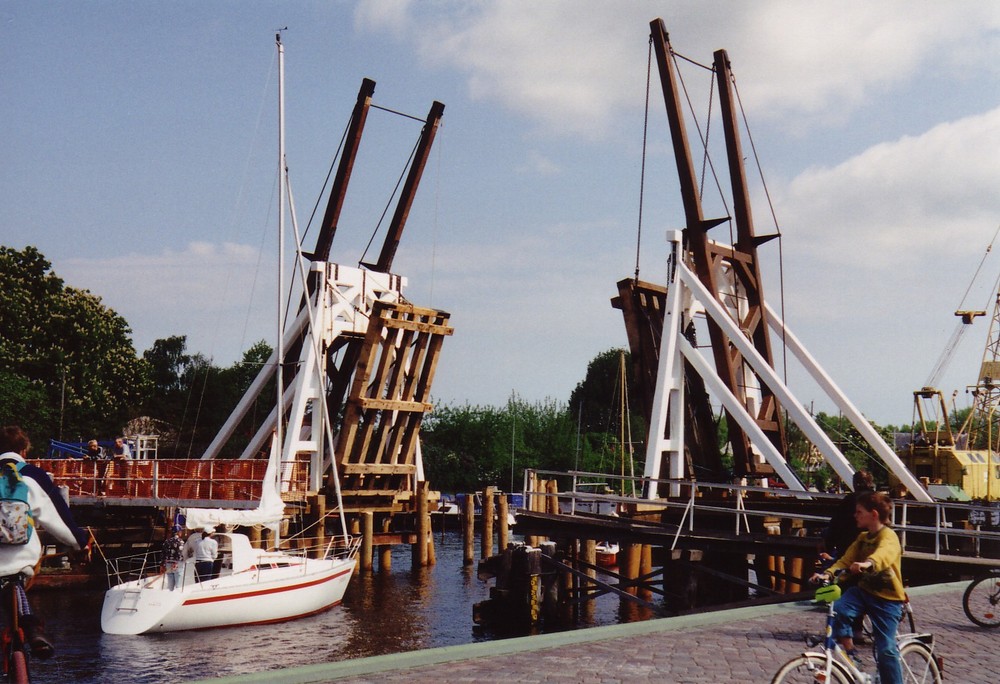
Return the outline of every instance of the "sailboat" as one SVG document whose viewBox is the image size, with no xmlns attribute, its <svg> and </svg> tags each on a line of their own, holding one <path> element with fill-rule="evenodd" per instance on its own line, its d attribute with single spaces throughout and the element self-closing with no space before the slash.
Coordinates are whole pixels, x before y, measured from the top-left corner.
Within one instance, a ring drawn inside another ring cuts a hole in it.
<svg viewBox="0 0 1000 684">
<path fill-rule="evenodd" d="M 267 623 L 291 620 L 324 611 L 340 603 L 356 567 L 356 556 L 360 540 L 349 539 L 341 510 L 343 541 L 335 552 L 333 539 L 312 558 L 307 550 L 289 551 L 267 551 L 253 548 L 247 535 L 229 532 L 217 534 L 222 562 L 218 576 L 208 580 L 196 577 L 194 562 L 187 560 L 178 586 L 169 589 L 167 575 L 159 570 L 158 553 L 116 560 L 109 565 L 113 585 L 106 593 L 100 619 L 104 633 L 125 635 Z M 213 529 L 217 526 L 269 526 L 277 534 L 285 511 L 280 491 L 281 419 L 272 437 L 269 460 L 259 505 L 252 510 L 185 509 L 186 524 L 189 529 Z M 279 128 L 283 128 L 283 50 L 280 34 L 276 36 L 279 70 Z M 277 363 L 278 417 L 283 416 L 281 364 Z M 282 358 L 282 307 L 279 302 L 278 360 Z M 282 191 L 278 239 L 283 240 L 284 195 Z M 279 165 L 284 174 L 283 133 L 279 138 Z M 283 280 L 279 265 L 279 291 Z"/>
</svg>

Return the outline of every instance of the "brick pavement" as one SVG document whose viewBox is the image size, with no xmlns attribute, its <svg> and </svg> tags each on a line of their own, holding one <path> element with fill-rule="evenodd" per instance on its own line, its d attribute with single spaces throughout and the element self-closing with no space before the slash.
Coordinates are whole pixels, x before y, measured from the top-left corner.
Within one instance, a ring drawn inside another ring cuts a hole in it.
<svg viewBox="0 0 1000 684">
<path fill-rule="evenodd" d="M 560 683 L 648 682 L 681 684 L 735 682 L 768 682 L 780 665 L 804 649 L 803 634 L 821 632 L 824 622 L 824 608 L 801 603 L 745 608 L 567 632 L 450 647 L 296 668 L 216 681 L 286 683 L 334 681 L 352 683 L 385 682 L 416 682 L 455 683 L 505 680 L 521 683 Z M 969 623 L 960 604 L 966 581 L 912 589 L 911 594 L 918 630 L 935 634 L 937 651 L 945 658 L 945 681 L 962 684 L 992 684 L 1000 681 L 1000 630 L 986 630 Z"/>
</svg>

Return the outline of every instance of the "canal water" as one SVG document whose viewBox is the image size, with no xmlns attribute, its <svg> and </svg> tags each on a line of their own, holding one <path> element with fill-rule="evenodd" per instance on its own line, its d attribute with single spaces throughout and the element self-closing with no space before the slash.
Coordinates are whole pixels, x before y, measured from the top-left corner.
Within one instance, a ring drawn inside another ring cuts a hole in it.
<svg viewBox="0 0 1000 684">
<path fill-rule="evenodd" d="M 472 620 L 472 604 L 488 599 L 491 584 L 476 578 L 476 565 L 462 566 L 462 541 L 460 532 L 435 533 L 437 564 L 431 568 L 411 569 L 408 546 L 394 549 L 391 573 L 354 574 L 342 605 L 316 616 L 279 624 L 136 636 L 105 635 L 99 630 L 103 590 L 31 591 L 33 605 L 43 614 L 57 648 L 52 660 L 31 662 L 35 684 L 73 682 L 105 683 L 182 681 L 239 674 L 488 640 L 497 637 L 480 632 Z M 607 595 L 597 600 L 590 626 L 619 623 L 619 600 Z"/>
</svg>

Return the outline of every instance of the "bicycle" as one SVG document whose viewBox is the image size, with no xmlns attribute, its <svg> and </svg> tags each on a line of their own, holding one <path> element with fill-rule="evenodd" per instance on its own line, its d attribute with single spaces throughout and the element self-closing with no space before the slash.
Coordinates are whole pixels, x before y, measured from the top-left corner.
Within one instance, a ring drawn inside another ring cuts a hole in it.
<svg viewBox="0 0 1000 684">
<path fill-rule="evenodd" d="M 0 603 L 5 614 L 6 622 L 0 641 L 3 652 L 3 669 L 8 682 L 19 684 L 26 684 L 30 681 L 29 670 L 29 655 L 26 645 L 25 633 L 20 619 L 25 613 L 27 599 L 23 582 L 23 575 L 19 574 L 0 578 Z"/>
<path fill-rule="evenodd" d="M 988 574 L 975 578 L 966 589 L 963 595 L 963 609 L 968 618 L 976 625 L 987 628 L 993 628 L 1000 627 L 1000 568 L 995 568 L 990 570 Z"/>
<path fill-rule="evenodd" d="M 834 603 L 841 594 L 840 585 L 828 583 L 818 588 L 815 595 L 816 601 L 827 603 L 827 614 L 824 638 L 810 637 L 806 640 L 810 647 L 820 646 L 820 650 L 805 652 L 791 659 L 780 668 L 772 680 L 772 684 L 814 684 L 818 683 L 855 684 L 876 684 L 879 680 L 877 665 L 877 653 L 873 647 L 876 664 L 874 676 L 865 672 L 850 658 L 833 637 L 833 630 L 836 614 Z M 942 680 L 940 664 L 933 651 L 933 634 L 906 633 L 897 636 L 904 681 L 908 684 L 940 684 Z M 912 613 L 907 607 L 907 612 L 912 619 Z"/>
</svg>

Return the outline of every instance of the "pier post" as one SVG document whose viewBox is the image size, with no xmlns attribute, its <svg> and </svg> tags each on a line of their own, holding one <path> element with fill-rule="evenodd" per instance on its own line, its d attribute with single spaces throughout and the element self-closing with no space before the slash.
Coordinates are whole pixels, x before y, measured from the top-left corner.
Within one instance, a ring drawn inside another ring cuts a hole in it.
<svg viewBox="0 0 1000 684">
<path fill-rule="evenodd" d="M 638 576 L 645 577 L 649 575 L 652 571 L 653 566 L 652 561 L 652 546 L 643 543 L 640 547 L 640 554 L 638 572 Z M 653 592 L 648 588 L 648 584 L 644 584 L 639 590 L 638 595 L 646 601 L 651 601 Z"/>
<path fill-rule="evenodd" d="M 639 575 L 639 569 L 641 553 L 641 549 L 639 544 L 630 543 L 625 545 L 621 548 L 624 552 L 624 562 L 619 563 L 622 579 L 628 581 L 634 581 Z M 632 595 L 636 595 L 637 590 L 634 585 L 626 588 L 625 591 Z"/>
<path fill-rule="evenodd" d="M 498 511 L 497 515 L 499 528 L 498 535 L 498 548 L 501 552 L 507 548 L 509 541 L 509 524 L 508 520 L 509 510 L 509 504 L 507 495 L 502 494 L 497 496 Z"/>
<path fill-rule="evenodd" d="M 384 544 L 380 546 L 379 565 L 379 572 L 383 573 L 387 573 L 391 571 L 392 561 L 392 547 L 388 544 Z M 391 519 L 387 516 L 382 522 L 382 533 L 389 533 L 391 526 Z"/>
<path fill-rule="evenodd" d="M 784 556 L 767 555 L 770 585 L 773 590 L 778 593 L 785 593 L 785 578 Z M 779 519 L 771 518 L 765 518 L 765 526 L 767 535 L 772 536 L 780 535 L 781 531 Z"/>
<path fill-rule="evenodd" d="M 544 510 L 544 504 L 539 493 L 544 490 L 544 480 L 540 480 L 536 475 L 538 474 L 531 472 L 528 483 L 529 491 L 527 505 L 528 510 L 534 512 L 540 512 Z M 537 547 L 539 542 L 539 537 L 536 535 L 530 535 L 525 538 L 526 544 L 531 547 Z"/>
<path fill-rule="evenodd" d="M 326 545 L 326 499 L 324 494 L 320 493 L 315 495 L 310 495 L 310 508 L 314 514 L 315 522 L 315 544 L 313 545 L 316 550 L 317 558 L 323 553 Z"/>
<path fill-rule="evenodd" d="M 472 565 L 474 561 L 474 503 L 472 495 L 468 494 L 463 498 L 461 515 L 463 535 L 463 565 Z"/>
<path fill-rule="evenodd" d="M 582 561 L 592 566 L 596 564 L 596 540 L 590 539 L 586 539 L 582 541 Z M 582 603 L 582 619 L 588 623 L 593 619 L 595 607 L 593 599 L 588 599 Z M 596 569 L 589 567 L 585 567 L 584 574 L 591 580 L 596 579 L 597 573 Z M 591 593 L 593 586 L 589 581 L 585 585 L 581 585 L 580 590 L 588 595 Z"/>
<path fill-rule="evenodd" d="M 495 488 L 491 486 L 483 490 L 481 544 L 481 558 L 485 559 L 493 556 L 494 503 L 493 505 L 493 499 Z"/>
<path fill-rule="evenodd" d="M 416 543 L 412 548 L 412 565 L 414 569 L 428 565 L 428 541 L 430 524 L 428 500 L 428 484 L 425 480 L 417 482 L 416 499 Z"/>
<path fill-rule="evenodd" d="M 804 560 L 802 556 L 793 556 L 787 566 L 790 577 L 787 581 L 787 593 L 795 593 L 803 590 L 801 580 L 804 576 L 803 572 Z M 792 519 L 793 534 L 798 537 L 802 537 L 806 536 L 806 531 L 803 521 L 799 519 Z"/>
<path fill-rule="evenodd" d="M 546 481 L 546 492 L 547 496 L 545 497 L 546 505 L 544 509 L 546 513 L 556 515 L 559 513 L 558 493 L 558 481 L 554 479 Z"/>
<path fill-rule="evenodd" d="M 361 558 L 361 570 L 369 572 L 373 570 L 373 548 L 374 526 L 374 516 L 372 511 L 364 511 L 361 513 L 362 535 Z"/>
</svg>

